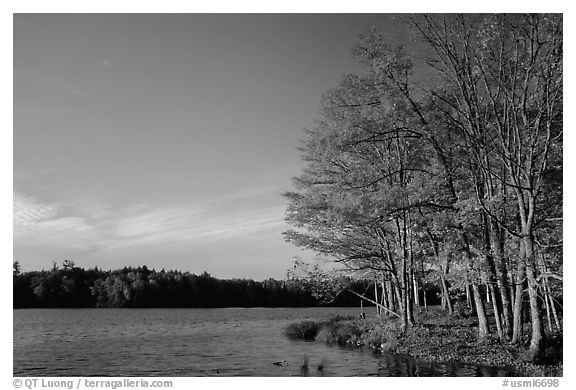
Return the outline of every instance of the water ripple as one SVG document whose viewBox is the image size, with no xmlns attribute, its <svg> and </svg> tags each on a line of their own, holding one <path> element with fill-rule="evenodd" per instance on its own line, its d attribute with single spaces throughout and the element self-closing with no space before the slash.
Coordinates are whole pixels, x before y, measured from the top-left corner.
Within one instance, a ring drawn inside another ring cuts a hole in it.
<svg viewBox="0 0 576 390">
<path fill-rule="evenodd" d="M 31 376 L 55 375 L 66 376 L 345 376 L 460 376 L 506 375 L 506 370 L 467 365 L 422 363 L 402 356 L 387 355 L 379 356 L 370 351 L 334 347 L 318 342 L 300 342 L 287 339 L 281 332 L 288 323 L 307 318 L 328 318 L 336 314 L 353 314 L 357 309 L 341 308 L 315 308 L 295 309 L 275 308 L 271 309 L 44 309 L 14 310 L 14 375 Z M 273 365 L 279 361 L 287 361 L 285 366 Z M 307 363 L 306 370 L 301 366 L 305 358 Z"/>
</svg>

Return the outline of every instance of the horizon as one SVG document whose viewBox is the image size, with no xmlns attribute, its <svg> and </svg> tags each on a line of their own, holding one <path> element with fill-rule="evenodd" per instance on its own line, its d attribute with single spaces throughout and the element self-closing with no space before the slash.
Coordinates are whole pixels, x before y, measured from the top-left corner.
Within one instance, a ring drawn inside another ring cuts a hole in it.
<svg viewBox="0 0 576 390">
<path fill-rule="evenodd" d="M 222 280 L 232 280 L 236 279 L 241 280 L 252 280 L 256 282 L 262 282 L 271 279 L 278 281 L 286 281 L 290 280 L 286 275 L 281 278 L 275 278 L 269 277 L 260 279 L 248 277 L 219 277 L 214 275 L 207 270 L 205 270 L 198 272 L 192 272 L 187 270 L 175 269 L 169 269 L 153 267 L 149 267 L 145 264 L 126 266 L 120 266 L 117 268 L 106 268 L 97 266 L 85 267 L 80 267 L 75 264 L 73 264 L 72 268 L 78 268 L 85 271 L 94 270 L 105 272 L 112 272 L 121 271 L 125 269 L 137 269 L 146 267 L 147 270 L 153 272 L 161 272 L 163 271 L 167 273 L 173 272 L 197 276 L 201 276 L 205 274 L 212 278 Z M 64 270 L 63 264 L 59 264 L 54 262 L 51 268 L 36 269 L 20 271 L 18 274 L 38 272 L 47 272 L 52 270 L 55 264 L 58 270 Z"/>
<path fill-rule="evenodd" d="M 182 269 L 195 274 L 207 269 L 215 278 L 279 278 L 288 270 L 295 256 L 311 262 L 321 260 L 313 252 L 301 250 L 284 241 L 281 233 L 289 227 L 284 221 L 287 202 L 280 194 L 292 189 L 291 178 L 299 174 L 304 165 L 297 149 L 305 128 L 313 126 L 320 108 L 322 94 L 334 87 L 344 74 L 360 70 L 349 50 L 361 31 L 375 25 L 388 32 L 392 43 L 409 41 L 391 14 L 82 14 L 14 14 L 14 261 L 19 261 L 24 271 L 51 267 L 52 261 L 72 260 L 79 267 L 121 268 L 145 263 L 154 268 Z"/>
</svg>

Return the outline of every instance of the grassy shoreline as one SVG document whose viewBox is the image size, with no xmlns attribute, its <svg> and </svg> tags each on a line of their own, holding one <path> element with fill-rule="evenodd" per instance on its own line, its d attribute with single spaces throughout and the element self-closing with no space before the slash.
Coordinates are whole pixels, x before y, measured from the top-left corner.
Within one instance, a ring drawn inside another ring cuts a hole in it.
<svg viewBox="0 0 576 390">
<path fill-rule="evenodd" d="M 525 347 L 500 342 L 495 336 L 483 342 L 477 341 L 477 330 L 474 318 L 463 316 L 449 316 L 436 307 L 417 314 L 416 323 L 403 337 L 400 333 L 399 324 L 396 319 L 372 317 L 361 319 L 339 316 L 323 321 L 306 321 L 290 324 L 284 332 L 289 337 L 299 339 L 323 341 L 328 343 L 370 348 L 378 351 L 405 354 L 421 360 L 435 362 L 458 362 L 482 365 L 509 367 L 513 369 L 517 376 L 562 376 L 563 369 L 562 360 L 562 334 L 552 335 L 548 340 L 541 364 L 534 364 L 526 360 Z"/>
</svg>

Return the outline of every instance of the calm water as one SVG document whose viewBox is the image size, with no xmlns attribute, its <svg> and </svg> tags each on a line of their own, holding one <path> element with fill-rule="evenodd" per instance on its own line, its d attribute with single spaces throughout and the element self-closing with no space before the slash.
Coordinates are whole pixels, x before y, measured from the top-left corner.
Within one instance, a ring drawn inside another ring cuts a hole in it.
<svg viewBox="0 0 576 390">
<path fill-rule="evenodd" d="M 320 342 L 291 341 L 281 333 L 286 325 L 296 320 L 327 318 L 337 314 L 356 314 L 358 309 L 342 308 L 301 308 L 297 309 L 275 308 L 230 308 L 226 309 L 36 309 L 14 310 L 14 376 L 288 376 L 292 375 L 361 376 L 500 376 L 512 375 L 504 369 L 453 364 L 424 363 L 398 355 L 376 355 L 373 351 L 330 346 Z M 302 361 L 307 358 L 309 362 L 309 372 L 301 370 Z M 279 366 L 272 363 L 286 360 L 289 365 Z M 322 361 L 324 369 L 318 372 L 318 366 Z"/>
</svg>

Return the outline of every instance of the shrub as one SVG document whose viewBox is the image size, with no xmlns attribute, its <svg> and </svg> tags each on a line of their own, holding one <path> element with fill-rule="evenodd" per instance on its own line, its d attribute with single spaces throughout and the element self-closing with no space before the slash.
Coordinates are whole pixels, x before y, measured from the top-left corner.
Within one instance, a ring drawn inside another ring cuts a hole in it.
<svg viewBox="0 0 576 390">
<path fill-rule="evenodd" d="M 326 324 L 326 327 L 328 342 L 335 343 L 343 345 L 348 344 L 357 344 L 358 339 L 363 333 L 361 329 L 352 321 L 349 320 L 347 321 L 330 322 Z"/>
<path fill-rule="evenodd" d="M 284 332 L 288 337 L 296 339 L 311 340 L 320 339 L 326 342 L 331 343 L 346 344 L 355 343 L 363 332 L 354 322 L 354 317 L 350 316 L 341 316 L 339 315 L 327 320 L 319 322 L 311 321 L 304 321 L 288 325 Z"/>
<path fill-rule="evenodd" d="M 398 342 L 399 334 L 399 330 L 397 326 L 398 325 L 396 321 L 387 321 L 385 322 L 375 323 L 364 331 L 362 339 L 363 344 L 370 346 L 372 348 L 386 350 L 394 350 Z"/>
<path fill-rule="evenodd" d="M 294 323 L 289 325 L 285 330 L 285 335 L 291 338 L 295 339 L 314 340 L 317 336 L 320 329 L 320 324 L 313 321 L 302 321 L 304 322 Z"/>
</svg>

